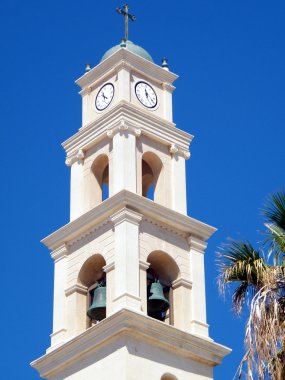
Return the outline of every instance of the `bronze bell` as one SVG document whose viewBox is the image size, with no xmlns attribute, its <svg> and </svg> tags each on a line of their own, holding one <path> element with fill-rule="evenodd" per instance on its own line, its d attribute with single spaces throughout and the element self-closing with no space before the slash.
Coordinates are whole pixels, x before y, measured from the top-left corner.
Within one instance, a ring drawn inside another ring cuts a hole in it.
<svg viewBox="0 0 285 380">
<path fill-rule="evenodd" d="M 105 318 L 106 318 L 106 286 L 98 285 L 100 286 L 96 287 L 93 293 L 93 301 L 87 312 L 88 317 L 94 320 L 100 321 Z"/>
<path fill-rule="evenodd" d="M 163 292 L 163 288 L 159 281 L 157 280 L 151 284 L 150 292 L 151 294 L 148 299 L 148 306 L 147 304 L 148 311 L 148 315 L 155 317 L 160 314 L 166 311 L 169 307 L 169 302 L 165 297 Z"/>
</svg>

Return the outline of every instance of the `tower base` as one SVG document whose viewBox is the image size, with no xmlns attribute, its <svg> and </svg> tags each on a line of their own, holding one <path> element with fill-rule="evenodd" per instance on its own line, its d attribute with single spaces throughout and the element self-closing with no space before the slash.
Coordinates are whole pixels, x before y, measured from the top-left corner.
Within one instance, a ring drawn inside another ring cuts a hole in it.
<svg viewBox="0 0 285 380">
<path fill-rule="evenodd" d="M 102 380 L 144 380 L 148 379 L 161 380 L 165 374 L 173 375 L 172 379 L 187 380 L 208 380 L 213 379 L 213 367 L 221 362 L 224 356 L 230 353 L 230 349 L 216 343 L 209 339 L 188 333 L 146 316 L 126 309 L 122 309 L 64 344 L 31 363 L 32 367 L 38 370 L 41 377 L 51 380 L 87 380 L 91 379 Z"/>
</svg>

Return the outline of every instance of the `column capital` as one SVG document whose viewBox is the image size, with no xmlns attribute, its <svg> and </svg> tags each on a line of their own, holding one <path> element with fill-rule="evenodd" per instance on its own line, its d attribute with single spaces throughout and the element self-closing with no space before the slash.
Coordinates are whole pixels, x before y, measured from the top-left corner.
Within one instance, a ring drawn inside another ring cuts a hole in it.
<svg viewBox="0 0 285 380">
<path fill-rule="evenodd" d="M 186 287 L 184 288 L 192 289 L 192 285 L 193 285 L 192 281 L 187 280 L 182 278 L 179 278 L 174 281 L 173 280 L 172 287 L 174 289 L 175 289 L 181 286 Z"/>
<path fill-rule="evenodd" d="M 190 247 L 190 249 L 192 249 L 200 253 L 204 254 L 204 252 L 207 247 L 207 243 L 204 241 L 194 236 L 190 235 L 187 240 Z"/>
<path fill-rule="evenodd" d="M 176 144 L 172 143 L 169 148 L 169 152 L 170 152 L 172 156 L 177 157 L 179 156 L 185 158 L 183 159 L 188 160 L 191 156 L 191 154 L 189 150 L 183 150 L 179 148 Z"/>
<path fill-rule="evenodd" d="M 125 208 L 122 209 L 118 211 L 114 214 L 110 216 L 110 221 L 114 223 L 115 227 L 123 222 L 129 222 L 133 224 L 138 226 L 140 223 L 142 219 L 142 214 L 140 214 L 132 210 Z"/>
<path fill-rule="evenodd" d="M 130 121 L 123 118 L 122 117 L 112 128 L 108 129 L 106 133 L 108 138 L 112 139 L 117 133 L 124 134 L 132 134 L 136 137 L 140 137 L 142 133 L 142 131 L 139 126 L 135 124 L 130 122 Z"/>
<path fill-rule="evenodd" d="M 66 244 L 64 244 L 53 251 L 51 252 L 51 256 L 54 261 L 54 262 L 58 262 L 58 261 L 67 257 L 68 255 L 68 248 Z"/>
<path fill-rule="evenodd" d="M 140 270 L 141 269 L 147 270 L 150 266 L 150 263 L 140 260 L 139 263 Z"/>
<path fill-rule="evenodd" d="M 77 293 L 79 293 L 85 295 L 87 294 L 88 288 L 85 286 L 80 284 L 77 284 L 73 285 L 65 290 L 65 295 L 68 296 L 76 292 Z"/>
<path fill-rule="evenodd" d="M 105 273 L 108 273 L 115 269 L 115 262 L 112 262 L 106 265 L 102 268 Z"/>
</svg>

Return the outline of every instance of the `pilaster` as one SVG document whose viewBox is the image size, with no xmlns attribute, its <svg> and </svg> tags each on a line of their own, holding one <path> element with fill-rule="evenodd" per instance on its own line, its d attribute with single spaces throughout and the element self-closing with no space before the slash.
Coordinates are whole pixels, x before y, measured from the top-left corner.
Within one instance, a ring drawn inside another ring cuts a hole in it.
<svg viewBox="0 0 285 380">
<path fill-rule="evenodd" d="M 112 157 L 113 168 L 111 169 L 113 173 L 112 193 L 111 195 L 115 194 L 124 189 L 131 191 L 136 193 L 137 189 L 137 177 L 136 140 L 136 136 L 130 132 L 124 120 L 121 120 L 119 131 L 113 136 L 113 159 Z"/>
<path fill-rule="evenodd" d="M 140 285 L 139 260 L 139 224 L 142 219 L 142 215 L 129 209 L 123 208 L 111 216 L 110 219 L 114 224 L 115 268 L 114 289 L 115 298 L 113 301 L 113 311 L 115 312 L 123 308 L 129 308 L 137 311 L 141 311 Z"/>
<path fill-rule="evenodd" d="M 190 301 L 191 297 L 192 282 L 189 281 L 182 278 L 179 278 L 172 283 L 173 294 L 173 298 L 174 304 L 173 303 L 174 319 L 174 325 L 178 328 L 185 331 L 191 332 L 191 313 L 192 305 Z"/>
<path fill-rule="evenodd" d="M 205 282 L 204 259 L 204 251 L 207 247 L 207 243 L 193 236 L 188 237 L 188 241 L 190 248 L 190 267 L 192 284 L 191 297 L 191 331 L 192 333 L 208 337 L 208 325 L 206 321 L 206 303 Z"/>
<path fill-rule="evenodd" d="M 61 345 L 65 342 L 66 336 L 66 305 L 65 290 L 67 274 L 67 266 L 68 250 L 66 245 L 64 244 L 52 252 L 51 255 L 54 261 L 54 294 L 53 317 L 53 332 L 51 335 L 51 348 L 53 349 Z"/>
<path fill-rule="evenodd" d="M 182 154 L 178 149 L 178 147 L 173 144 L 170 148 L 170 152 L 172 156 L 172 175 L 171 180 L 172 202 L 172 209 L 182 214 L 187 215 L 187 206 L 186 183 L 185 157 Z"/>
</svg>

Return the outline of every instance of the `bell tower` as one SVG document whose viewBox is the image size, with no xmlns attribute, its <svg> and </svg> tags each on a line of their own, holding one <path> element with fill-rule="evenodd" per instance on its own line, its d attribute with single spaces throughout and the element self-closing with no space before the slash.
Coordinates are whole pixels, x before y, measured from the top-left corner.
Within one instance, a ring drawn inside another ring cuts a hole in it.
<svg viewBox="0 0 285 380">
<path fill-rule="evenodd" d="M 82 98 L 82 125 L 78 132 L 62 144 L 66 154 L 66 165 L 71 169 L 70 222 L 41 241 L 51 250 L 51 256 L 54 261 L 54 304 L 51 343 L 45 355 L 31 363 L 41 377 L 51 380 L 104 380 L 108 379 L 129 380 L 205 380 L 213 379 L 213 369 L 230 350 L 216 343 L 209 337 L 206 316 L 204 257 L 207 239 L 216 231 L 213 227 L 187 216 L 185 162 L 190 157 L 189 148 L 193 136 L 174 126 L 172 114 L 172 97 L 176 75 L 169 71 L 165 58 L 162 66 L 156 65 L 147 51 L 131 42 L 126 35 L 123 41 L 106 52 L 99 64 L 88 71 L 76 81 Z M 125 4 L 118 12 L 123 14 L 126 22 L 133 17 Z"/>
</svg>

